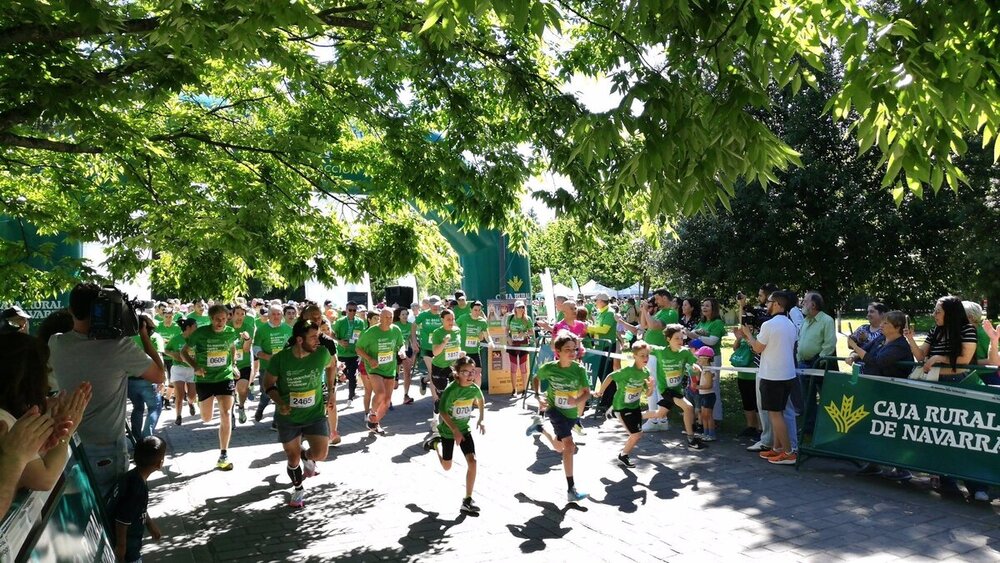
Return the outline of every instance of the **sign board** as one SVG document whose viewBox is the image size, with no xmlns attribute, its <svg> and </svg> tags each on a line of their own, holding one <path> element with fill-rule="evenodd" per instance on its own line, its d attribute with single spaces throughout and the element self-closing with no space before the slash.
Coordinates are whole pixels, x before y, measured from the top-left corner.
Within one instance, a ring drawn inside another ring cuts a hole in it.
<svg viewBox="0 0 1000 563">
<path fill-rule="evenodd" d="M 489 356 L 483 363 L 487 363 L 488 373 L 488 394 L 510 394 L 513 390 L 510 360 L 507 351 L 483 349 Z M 499 345 L 510 345 L 507 336 L 507 322 L 514 309 L 515 299 L 492 299 L 487 302 L 487 309 L 486 313 L 489 325 L 488 329 L 493 342 Z M 532 365 L 535 354 L 529 354 L 525 373 L 531 373 Z"/>
</svg>

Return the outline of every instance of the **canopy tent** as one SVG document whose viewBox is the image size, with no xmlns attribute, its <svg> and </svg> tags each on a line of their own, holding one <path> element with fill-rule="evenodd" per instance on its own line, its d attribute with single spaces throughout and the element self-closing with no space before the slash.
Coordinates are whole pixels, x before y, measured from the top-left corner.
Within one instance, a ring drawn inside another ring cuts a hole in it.
<svg viewBox="0 0 1000 563">
<path fill-rule="evenodd" d="M 570 287 L 560 283 L 558 283 L 553 286 L 554 293 L 557 297 L 561 295 L 566 296 L 570 296 L 575 297 L 572 290 Z"/>
<path fill-rule="evenodd" d="M 629 287 L 617 291 L 619 296 L 620 297 L 637 297 L 642 295 L 642 286 L 641 282 L 637 282 L 637 283 Z"/>
<path fill-rule="evenodd" d="M 590 280 L 580 288 L 580 292 L 589 297 L 601 293 L 605 293 L 611 296 L 617 296 L 618 292 L 614 289 L 604 286 L 593 280 Z"/>
</svg>

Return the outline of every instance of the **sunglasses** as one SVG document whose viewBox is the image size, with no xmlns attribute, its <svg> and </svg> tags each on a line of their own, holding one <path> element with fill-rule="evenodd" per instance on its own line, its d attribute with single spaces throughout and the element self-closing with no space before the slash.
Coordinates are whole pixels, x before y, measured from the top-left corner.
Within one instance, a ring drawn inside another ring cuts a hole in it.
<svg viewBox="0 0 1000 563">
<path fill-rule="evenodd" d="M 357 312 L 357 309 L 347 309 L 347 312 Z"/>
</svg>

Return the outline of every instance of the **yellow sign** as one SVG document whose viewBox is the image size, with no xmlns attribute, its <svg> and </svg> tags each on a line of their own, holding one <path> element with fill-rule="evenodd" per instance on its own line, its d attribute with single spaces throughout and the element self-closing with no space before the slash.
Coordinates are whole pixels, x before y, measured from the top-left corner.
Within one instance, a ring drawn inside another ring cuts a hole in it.
<svg viewBox="0 0 1000 563">
<path fill-rule="evenodd" d="M 507 284 L 512 288 L 514 292 L 518 292 L 523 285 L 524 282 L 518 276 L 514 276 L 514 277 L 508 280 Z"/>
<path fill-rule="evenodd" d="M 824 408 L 834 422 L 836 431 L 842 434 L 846 434 L 851 428 L 866 417 L 871 413 L 866 411 L 863 404 L 856 409 L 852 411 L 853 407 L 854 396 L 848 397 L 845 394 L 842 398 L 841 406 L 838 408 L 833 401 Z"/>
</svg>

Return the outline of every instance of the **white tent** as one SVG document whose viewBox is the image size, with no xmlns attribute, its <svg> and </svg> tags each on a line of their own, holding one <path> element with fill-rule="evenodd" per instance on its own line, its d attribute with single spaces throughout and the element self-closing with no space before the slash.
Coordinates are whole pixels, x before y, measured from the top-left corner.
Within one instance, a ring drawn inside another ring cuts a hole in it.
<svg viewBox="0 0 1000 563">
<path fill-rule="evenodd" d="M 554 293 L 556 297 L 562 295 L 567 296 L 571 296 L 576 297 L 573 294 L 572 288 L 560 283 L 558 283 L 553 286 Z"/>
<path fill-rule="evenodd" d="M 618 292 L 614 289 L 602 285 L 591 279 L 580 288 L 580 292 L 589 297 L 601 293 L 606 293 L 610 296 L 617 296 Z"/>
<path fill-rule="evenodd" d="M 622 289 L 618 291 L 619 297 L 637 297 L 642 295 L 642 286 L 641 282 L 637 282 L 637 283 L 627 288 Z"/>
</svg>

